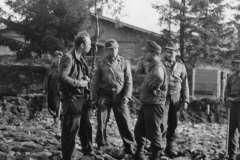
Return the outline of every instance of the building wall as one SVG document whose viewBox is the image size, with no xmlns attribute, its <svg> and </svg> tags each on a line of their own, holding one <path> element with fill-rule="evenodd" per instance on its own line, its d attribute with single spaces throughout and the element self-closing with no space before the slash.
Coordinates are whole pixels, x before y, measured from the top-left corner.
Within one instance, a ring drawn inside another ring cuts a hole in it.
<svg viewBox="0 0 240 160">
<path fill-rule="evenodd" d="M 112 38 L 118 41 L 119 42 L 137 42 L 136 31 L 136 30 L 126 27 L 117 27 L 115 23 L 102 19 L 100 19 L 99 24 L 100 31 L 100 35 L 99 42 L 101 43 L 105 43 L 106 41 L 107 40 Z M 92 29 L 88 31 L 92 37 L 95 33 L 95 29 L 92 28 Z"/>
<path fill-rule="evenodd" d="M 15 32 L 11 30 L 3 29 L 5 30 L 0 30 L 0 36 L 4 36 L 5 37 L 10 38 L 23 42 L 25 42 L 24 38 L 25 37 L 21 36 Z M 9 48 L 10 47 L 4 46 L 0 46 L 0 55 L 14 55 L 15 53 L 16 52 L 12 52 Z"/>
<path fill-rule="evenodd" d="M 99 23 L 100 29 L 100 33 L 102 32 L 102 33 L 99 39 L 99 44 L 104 47 L 105 42 L 109 39 L 114 39 L 118 41 L 119 45 L 119 55 L 120 55 L 130 60 L 135 64 L 138 58 L 144 55 L 141 49 L 144 45 L 146 41 L 146 40 L 150 39 L 155 41 L 156 39 L 160 38 L 155 36 L 148 33 L 142 32 L 138 30 L 124 26 L 120 27 L 115 25 L 115 23 L 102 19 L 101 18 Z M 89 30 L 90 36 L 93 36 L 95 32 L 94 28 L 93 30 Z M 96 54 L 101 57 L 104 53 L 104 50 L 100 53 Z"/>
<path fill-rule="evenodd" d="M 5 46 L 0 46 L 0 55 L 14 55 L 15 53 L 10 50 L 9 47 Z"/>
</svg>

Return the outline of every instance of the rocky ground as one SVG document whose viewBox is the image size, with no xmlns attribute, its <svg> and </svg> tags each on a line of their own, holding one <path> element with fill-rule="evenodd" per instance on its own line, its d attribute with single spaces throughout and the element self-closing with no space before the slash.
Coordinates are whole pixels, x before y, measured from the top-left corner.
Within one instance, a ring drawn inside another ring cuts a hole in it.
<svg viewBox="0 0 240 160">
<path fill-rule="evenodd" d="M 61 160 L 60 132 L 57 130 L 57 126 L 53 121 L 46 108 L 44 108 L 44 98 L 39 98 L 25 97 L 23 98 L 13 98 L 2 100 L 0 102 L 0 160 Z M 187 112 L 181 112 L 181 121 L 177 130 L 177 139 L 174 147 L 179 151 L 179 156 L 173 159 L 180 160 L 184 159 L 197 160 L 216 160 L 225 159 L 226 135 L 227 126 L 225 117 L 222 115 L 221 123 L 210 123 L 208 119 L 213 117 L 213 113 L 207 113 L 201 109 L 196 112 L 192 112 L 191 105 Z M 121 159 L 130 160 L 131 158 L 127 156 L 122 157 L 123 153 L 122 142 L 117 127 L 116 123 L 112 114 L 109 122 L 107 131 L 109 144 L 105 151 L 106 152 L 103 156 L 104 159 L 109 160 Z M 96 124 L 97 126 L 95 110 L 91 114 L 91 121 L 93 129 L 93 136 L 95 139 L 96 131 Z M 133 131 L 137 118 L 137 116 L 131 108 L 131 128 Z M 81 150 L 81 146 L 79 140 L 77 140 L 77 153 L 79 157 L 82 157 Z M 146 153 L 150 152 L 149 143 L 146 146 Z M 164 141 L 162 145 L 166 145 Z M 96 143 L 92 144 L 96 147 Z"/>
</svg>

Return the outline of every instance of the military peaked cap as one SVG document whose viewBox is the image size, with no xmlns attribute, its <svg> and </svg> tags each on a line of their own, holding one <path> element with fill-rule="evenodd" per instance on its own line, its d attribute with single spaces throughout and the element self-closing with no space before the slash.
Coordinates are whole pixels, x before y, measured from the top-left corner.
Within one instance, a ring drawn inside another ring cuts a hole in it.
<svg viewBox="0 0 240 160">
<path fill-rule="evenodd" d="M 61 58 L 63 55 L 64 54 L 60 51 L 55 51 L 54 53 L 54 57 L 60 56 Z"/>
<path fill-rule="evenodd" d="M 153 41 L 148 40 L 145 45 L 142 49 L 142 50 L 147 51 L 152 51 L 158 53 L 156 54 L 160 54 L 162 49 L 158 44 Z"/>
<path fill-rule="evenodd" d="M 110 39 L 106 41 L 105 46 L 106 49 L 111 48 L 118 48 L 119 46 L 117 41 L 113 39 Z"/>
<path fill-rule="evenodd" d="M 170 41 L 169 41 L 166 46 L 165 49 L 178 50 L 179 48 L 178 47 L 174 42 Z"/>
</svg>

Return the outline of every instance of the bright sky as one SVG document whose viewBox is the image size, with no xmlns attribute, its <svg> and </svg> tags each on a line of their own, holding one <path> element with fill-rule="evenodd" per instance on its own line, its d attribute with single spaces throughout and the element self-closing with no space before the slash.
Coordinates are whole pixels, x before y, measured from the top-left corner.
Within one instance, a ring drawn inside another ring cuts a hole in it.
<svg viewBox="0 0 240 160">
<path fill-rule="evenodd" d="M 127 16 L 123 17 L 120 18 L 120 20 L 126 23 L 136 26 L 152 31 L 159 33 L 160 32 L 160 28 L 158 22 L 159 17 L 159 13 L 154 9 L 152 8 L 152 4 L 155 3 L 162 4 L 165 2 L 163 1 L 168 2 L 168 0 L 123 0 L 124 2 L 123 14 L 127 14 Z"/>
<path fill-rule="evenodd" d="M 165 26 L 160 27 L 159 22 L 159 14 L 156 10 L 152 8 L 152 4 L 159 4 L 157 5 L 165 4 L 169 2 L 168 0 L 123 0 L 124 3 L 123 14 L 127 14 L 127 16 L 123 17 L 120 18 L 120 20 L 126 23 L 136 26 L 155 32 L 160 33 L 160 32 Z M 234 13 L 230 10 L 227 10 L 226 12 L 228 16 L 226 17 L 228 18 L 232 17 L 230 15 Z M 225 0 L 225 2 L 233 4 L 236 1 L 234 0 Z M 181 0 L 177 0 L 179 1 Z"/>
<path fill-rule="evenodd" d="M 159 15 L 156 10 L 153 9 L 151 5 L 151 4 L 156 2 L 158 1 L 158 3 L 164 1 L 168 2 L 168 0 L 123 0 L 124 1 L 124 5 L 123 14 L 124 14 L 128 15 L 120 18 L 123 22 L 142 28 L 159 33 L 160 31 L 160 29 L 158 23 L 158 19 Z M 4 4 L 4 0 L 0 0 L 0 8 L 1 6 L 4 10 L 9 11 L 9 10 Z M 112 18 L 111 16 L 108 17 Z M 107 16 L 109 15 L 104 15 Z"/>
</svg>

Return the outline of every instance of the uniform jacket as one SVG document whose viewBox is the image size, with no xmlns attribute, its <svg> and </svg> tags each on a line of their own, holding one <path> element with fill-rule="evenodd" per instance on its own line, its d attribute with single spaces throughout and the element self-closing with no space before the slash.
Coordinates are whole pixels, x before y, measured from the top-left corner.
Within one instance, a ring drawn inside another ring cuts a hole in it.
<svg viewBox="0 0 240 160">
<path fill-rule="evenodd" d="M 135 75 L 134 76 L 134 80 L 138 83 L 142 84 L 143 81 L 146 74 L 147 74 L 149 66 L 149 61 L 148 63 L 144 57 L 141 57 L 137 64 L 136 69 Z"/>
<path fill-rule="evenodd" d="M 227 82 L 225 89 L 224 96 L 225 100 L 229 97 L 235 98 L 238 97 L 240 98 L 240 77 L 238 76 L 238 72 L 236 72 L 232 74 L 228 77 Z"/>
<path fill-rule="evenodd" d="M 179 60 L 176 61 L 173 67 L 170 65 L 169 61 L 165 60 L 164 59 L 163 63 L 166 69 L 168 77 L 168 94 L 173 94 L 181 92 L 181 100 L 188 103 L 189 101 L 189 87 L 188 83 L 187 72 L 185 67 L 183 63 Z"/>
<path fill-rule="evenodd" d="M 60 67 L 58 77 L 58 81 L 59 81 L 61 85 L 60 86 L 62 92 L 63 98 L 70 96 L 83 96 L 84 94 L 85 88 L 80 87 L 80 84 L 83 79 L 84 75 L 88 76 L 88 67 L 84 57 L 82 55 L 79 60 L 78 58 L 77 60 L 75 53 L 75 48 L 71 50 L 63 56 L 60 63 Z"/>
<path fill-rule="evenodd" d="M 54 85 L 59 83 L 55 83 L 59 81 L 57 81 L 58 70 L 58 68 L 59 66 L 54 63 L 48 68 L 48 69 L 45 75 L 43 86 L 43 87 L 47 92 L 50 88 L 48 87 L 51 87 L 54 83 Z"/>
<path fill-rule="evenodd" d="M 92 95 L 92 100 L 94 100 L 98 99 L 99 92 L 102 92 L 107 94 L 114 95 L 122 93 L 122 94 L 130 99 L 131 99 L 132 93 L 132 77 L 130 65 L 128 61 L 124 58 L 118 55 L 115 60 L 111 65 L 108 61 L 107 56 L 100 60 L 100 61 L 97 65 L 97 67 L 94 73 L 94 74 L 91 85 Z"/>
<path fill-rule="evenodd" d="M 145 75 L 144 79 L 140 96 L 140 101 L 141 101 L 143 105 L 164 104 L 165 104 L 167 92 L 167 76 L 166 71 L 164 66 L 161 62 L 159 58 L 149 65 L 149 70 L 147 74 Z"/>
<path fill-rule="evenodd" d="M 47 71 L 47 73 L 46 73 L 43 85 L 43 87 L 46 91 L 48 96 L 48 106 L 50 114 L 54 116 L 55 118 L 57 115 L 58 109 L 60 101 L 59 92 L 58 87 L 59 89 L 59 85 L 57 77 L 58 77 L 58 70 L 59 66 L 53 63 Z"/>
</svg>

